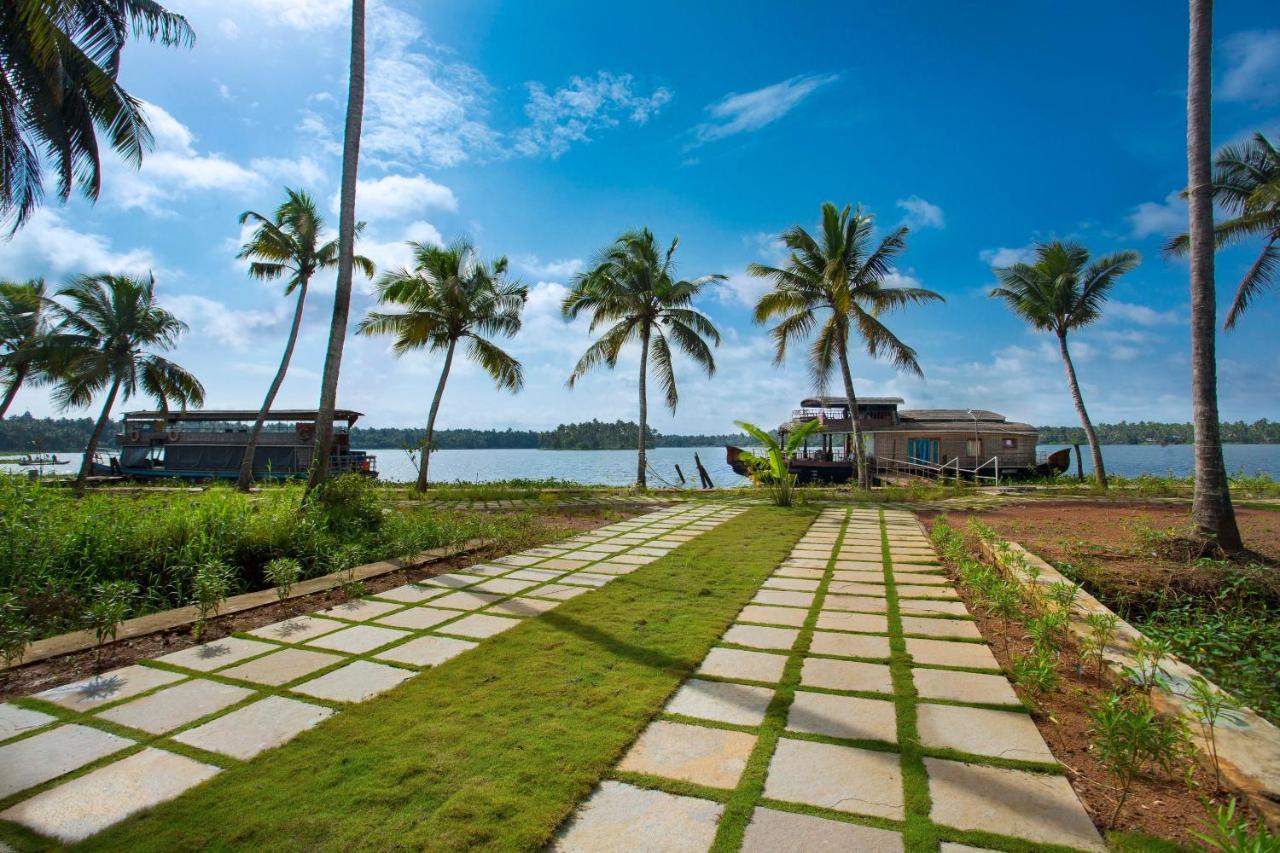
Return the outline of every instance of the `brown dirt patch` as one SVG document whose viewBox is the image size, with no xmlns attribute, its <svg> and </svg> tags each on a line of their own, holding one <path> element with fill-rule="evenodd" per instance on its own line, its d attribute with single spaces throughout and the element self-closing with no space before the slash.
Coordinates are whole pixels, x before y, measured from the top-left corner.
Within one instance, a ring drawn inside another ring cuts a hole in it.
<svg viewBox="0 0 1280 853">
<path fill-rule="evenodd" d="M 121 641 L 105 647 L 100 667 L 94 651 L 89 650 L 47 659 L 0 672 L 0 701 L 13 696 L 24 696 L 91 676 L 98 672 L 122 667 L 143 659 L 152 658 L 195 645 L 189 628 L 173 628 Z M 584 510 L 558 509 L 538 512 L 540 527 L 527 541 L 511 543 L 424 565 L 413 566 L 363 581 L 365 591 L 372 593 L 442 574 L 526 547 L 531 547 L 627 517 L 635 513 L 593 508 Z M 347 598 L 339 588 L 291 599 L 212 619 L 207 624 L 203 641 L 215 640 L 238 631 L 246 631 L 342 603 Z"/>
<path fill-rule="evenodd" d="M 1118 801 L 1118 792 L 1106 768 L 1091 751 L 1089 710 L 1112 692 L 1116 686 L 1098 678 L 1092 665 L 1084 672 L 1077 647 L 1065 644 L 1056 667 L 1061 682 L 1057 691 L 1035 699 L 1015 684 L 1015 691 L 1033 707 L 1033 719 L 1052 752 L 1066 770 L 1067 777 L 1094 821 L 1104 832 L 1109 830 L 1144 833 L 1200 848 L 1192 833 L 1206 830 L 1207 813 L 1203 801 L 1207 796 L 1217 805 L 1225 804 L 1232 792 L 1214 792 L 1213 768 L 1203 759 L 1188 767 L 1190 776 L 1144 775 L 1135 782 L 1117 822 L 1107 825 Z M 1021 621 L 1011 620 L 1006 631 L 1002 619 L 990 617 L 971 591 L 949 570 L 961 595 L 1006 675 L 1012 671 L 1012 658 L 1030 654 L 1033 646 Z M 1255 826 L 1258 819 L 1245 803 L 1238 801 L 1236 814 Z"/>
</svg>

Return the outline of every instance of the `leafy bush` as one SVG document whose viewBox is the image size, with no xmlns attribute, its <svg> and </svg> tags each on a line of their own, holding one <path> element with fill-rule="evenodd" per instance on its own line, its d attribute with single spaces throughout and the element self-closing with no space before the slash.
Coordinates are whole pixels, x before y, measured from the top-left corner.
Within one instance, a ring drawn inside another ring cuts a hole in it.
<svg viewBox="0 0 1280 853">
<path fill-rule="evenodd" d="M 1115 779 L 1119 793 L 1117 805 L 1108 822 L 1114 824 L 1124 806 L 1133 783 L 1140 775 L 1157 769 L 1169 772 L 1187 756 L 1191 748 L 1186 730 L 1179 721 L 1158 716 L 1149 699 L 1140 692 L 1128 695 L 1113 693 L 1089 711 L 1094 752 Z"/>
<path fill-rule="evenodd" d="M 107 641 L 115 641 L 120 626 L 128 614 L 133 599 L 137 593 L 137 585 L 128 581 L 112 581 L 93 585 L 92 599 L 85 613 L 85 623 L 94 632 L 96 641 L 96 660 L 100 665 L 102 650 Z"/>
<path fill-rule="evenodd" d="M 287 598 L 293 586 L 299 579 L 302 567 L 296 559 L 284 557 L 271 560 L 264 568 L 264 575 L 267 581 L 275 587 L 279 600 L 283 601 Z"/>
<path fill-rule="evenodd" d="M 211 616 L 216 615 L 231 590 L 234 577 L 232 567 L 216 559 L 210 559 L 194 568 L 192 579 L 193 598 L 192 602 L 197 612 L 197 618 L 193 626 L 193 636 L 198 642 L 204 632 L 207 621 Z"/>
</svg>

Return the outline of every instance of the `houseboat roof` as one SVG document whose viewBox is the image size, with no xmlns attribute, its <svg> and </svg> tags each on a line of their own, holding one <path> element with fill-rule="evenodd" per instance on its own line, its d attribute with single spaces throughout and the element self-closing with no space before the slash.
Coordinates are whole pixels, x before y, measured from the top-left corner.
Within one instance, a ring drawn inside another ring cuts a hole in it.
<svg viewBox="0 0 1280 853">
<path fill-rule="evenodd" d="M 939 421 L 967 421 L 971 426 L 975 419 L 981 422 L 1006 422 L 1005 416 L 990 410 L 973 409 L 969 410 L 951 409 L 922 409 L 920 410 L 902 410 L 898 412 L 900 418 L 909 420 L 934 422 Z"/>
<path fill-rule="evenodd" d="M 825 396 L 821 395 L 803 399 L 800 404 L 802 408 L 832 408 L 847 406 L 847 396 Z M 893 397 L 860 397 L 858 399 L 858 405 L 900 405 L 904 403 L 903 398 Z"/>
<path fill-rule="evenodd" d="M 259 413 L 259 410 L 229 410 L 202 409 L 183 411 L 132 411 L 124 413 L 127 420 L 165 420 L 171 422 L 212 422 L 235 421 L 255 421 Z M 318 410 L 285 409 L 268 412 L 266 420 L 271 421 L 296 422 L 314 422 L 318 416 Z M 364 414 L 353 410 L 335 409 L 334 419 L 352 424 Z"/>
<path fill-rule="evenodd" d="M 1026 423 L 1009 421 L 1001 414 L 987 410 L 973 410 L 971 415 L 968 410 L 900 410 L 898 423 L 891 426 L 868 428 L 868 432 L 933 430 L 938 431 L 968 431 L 971 435 L 975 428 L 984 433 L 1001 432 L 1028 434 L 1038 432 L 1036 427 Z"/>
</svg>

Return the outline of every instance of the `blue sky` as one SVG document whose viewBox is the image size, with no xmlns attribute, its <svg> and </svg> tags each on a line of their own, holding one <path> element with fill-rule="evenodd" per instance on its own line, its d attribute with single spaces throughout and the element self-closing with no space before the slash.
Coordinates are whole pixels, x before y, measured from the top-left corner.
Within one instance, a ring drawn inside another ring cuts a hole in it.
<svg viewBox="0 0 1280 853">
<path fill-rule="evenodd" d="M 742 272 L 749 261 L 778 261 L 774 235 L 793 224 L 814 225 L 821 202 L 860 203 L 886 228 L 905 222 L 913 228 L 897 276 L 943 293 L 948 302 L 891 316 L 886 322 L 919 351 L 923 381 L 856 354 L 854 378 L 860 393 L 902 395 L 911 406 L 979 406 L 1039 424 L 1075 423 L 1055 345 L 987 297 L 992 266 L 1023 258 L 1035 239 L 1076 238 L 1097 252 L 1136 248 L 1145 260 L 1116 290 L 1106 320 L 1075 338 L 1074 354 L 1094 420 L 1189 420 L 1186 265 L 1160 257 L 1160 245 L 1186 222 L 1176 191 L 1184 184 L 1186 12 L 1179 4 L 790 4 L 373 2 L 369 6 L 368 93 L 358 210 L 370 226 L 360 248 L 383 267 L 407 261 L 403 240 L 472 237 L 486 255 L 506 254 L 531 292 L 524 331 L 508 346 L 526 365 L 526 390 L 517 396 L 497 392 L 474 367 L 456 368 L 440 418 L 442 427 L 544 427 L 584 418 L 635 418 L 636 356 L 567 390 L 563 380 L 590 339 L 582 325 L 564 325 L 557 311 L 569 277 L 624 228 L 648 224 L 664 241 L 679 234 L 681 273 L 726 273 L 730 281 L 701 303 L 724 333 L 714 380 L 678 363 L 682 403 L 675 417 L 652 405 L 650 422 L 662 432 L 728 431 L 736 418 L 775 424 L 809 388 L 801 360 L 775 369 L 765 331 L 751 324 L 750 307 L 762 287 Z M 349 13 L 341 0 L 198 0 L 171 5 L 190 17 L 199 39 L 190 52 L 131 45 L 122 77 L 147 104 L 158 143 L 139 173 L 109 161 L 102 200 L 49 207 L 0 249 L 0 271 L 8 278 L 154 269 L 165 303 L 192 326 L 176 356 L 205 381 L 211 406 L 256 408 L 275 368 L 291 309 L 277 285 L 252 282 L 235 259 L 241 210 L 273 210 L 285 185 L 309 189 L 335 225 Z M 1268 3 L 1217 4 L 1215 144 L 1280 130 L 1280 29 L 1266 29 Z M 396 359 L 385 340 L 348 341 L 339 403 L 366 412 L 369 425 L 423 423 L 440 364 L 423 353 Z M 1280 299 L 1271 294 L 1220 342 L 1221 408 L 1228 419 L 1280 416 L 1275 339 Z M 332 293 L 332 278 L 316 282 L 297 355 L 279 405 L 315 405 Z M 1256 245 L 1219 254 L 1219 302 L 1225 306 Z M 55 413 L 44 389 L 23 391 L 13 411 Z M 359 281 L 353 320 L 370 307 L 370 282 Z"/>
</svg>

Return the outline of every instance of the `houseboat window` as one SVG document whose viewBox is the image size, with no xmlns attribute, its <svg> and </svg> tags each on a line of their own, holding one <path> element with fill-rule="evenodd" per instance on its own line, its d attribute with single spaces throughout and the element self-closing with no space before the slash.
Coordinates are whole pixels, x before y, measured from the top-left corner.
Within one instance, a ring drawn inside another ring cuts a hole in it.
<svg viewBox="0 0 1280 853">
<path fill-rule="evenodd" d="M 982 452 L 982 444 L 980 439 L 966 439 L 966 454 L 970 456 L 979 456 Z"/>
<path fill-rule="evenodd" d="M 1016 448 L 1017 444 L 1017 439 L 1015 438 L 1007 437 L 1002 440 L 1002 444 L 1003 448 L 1007 449 L 1011 449 Z"/>
</svg>

